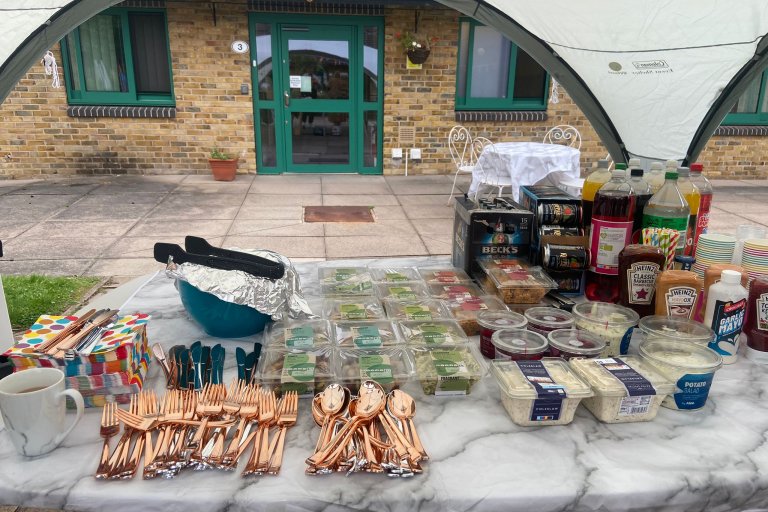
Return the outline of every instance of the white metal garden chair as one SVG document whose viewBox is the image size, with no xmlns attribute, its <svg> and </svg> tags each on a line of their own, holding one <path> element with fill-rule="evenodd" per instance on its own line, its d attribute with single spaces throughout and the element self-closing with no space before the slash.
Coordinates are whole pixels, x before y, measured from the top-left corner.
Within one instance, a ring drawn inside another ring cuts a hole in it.
<svg viewBox="0 0 768 512">
<path fill-rule="evenodd" d="M 543 143 L 565 145 L 580 150 L 581 144 L 581 136 L 578 130 L 574 127 L 570 125 L 559 125 L 548 130 L 543 139 Z M 579 197 L 585 181 L 583 178 L 567 178 L 559 181 L 558 186 L 571 193 Z"/>
<path fill-rule="evenodd" d="M 492 141 L 484 137 L 476 137 L 471 144 L 477 160 L 476 167 L 482 154 L 483 163 L 481 172 L 475 172 L 475 178 L 480 182 L 475 192 L 474 198 L 476 201 L 481 188 L 484 184 L 498 189 L 498 196 L 501 196 L 504 187 L 512 187 L 513 185 L 509 170 L 505 168 L 503 161 Z"/>
<path fill-rule="evenodd" d="M 476 161 L 476 155 L 472 146 L 472 138 L 468 129 L 460 125 L 456 125 L 450 131 L 448 137 L 448 145 L 450 153 L 456 169 L 455 175 L 451 191 L 448 200 L 448 205 L 450 205 L 456 185 L 459 174 L 472 174 Z"/>
</svg>

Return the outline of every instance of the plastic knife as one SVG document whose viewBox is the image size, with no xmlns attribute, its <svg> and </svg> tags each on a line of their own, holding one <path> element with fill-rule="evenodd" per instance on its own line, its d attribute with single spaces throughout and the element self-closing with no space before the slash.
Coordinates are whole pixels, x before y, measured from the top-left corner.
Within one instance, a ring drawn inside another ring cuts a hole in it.
<svg viewBox="0 0 768 512">
<path fill-rule="evenodd" d="M 238 380 L 247 382 L 245 377 L 245 373 L 246 355 L 245 350 L 238 346 L 235 351 L 235 355 L 237 364 Z"/>
</svg>

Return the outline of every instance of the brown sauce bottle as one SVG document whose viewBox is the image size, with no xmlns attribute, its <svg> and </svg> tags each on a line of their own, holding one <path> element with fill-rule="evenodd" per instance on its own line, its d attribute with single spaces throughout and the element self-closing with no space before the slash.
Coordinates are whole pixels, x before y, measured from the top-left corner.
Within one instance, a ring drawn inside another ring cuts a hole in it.
<svg viewBox="0 0 768 512">
<path fill-rule="evenodd" d="M 666 258 L 662 249 L 655 246 L 633 244 L 625 247 L 619 254 L 619 304 L 634 310 L 642 317 L 653 315 L 655 308 L 654 302 L 657 277 L 664 267 Z"/>
</svg>

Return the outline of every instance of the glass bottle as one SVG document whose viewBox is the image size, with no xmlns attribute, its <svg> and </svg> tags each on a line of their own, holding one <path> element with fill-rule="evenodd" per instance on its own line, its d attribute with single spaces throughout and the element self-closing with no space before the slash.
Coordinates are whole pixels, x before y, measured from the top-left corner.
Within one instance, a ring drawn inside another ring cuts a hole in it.
<svg viewBox="0 0 768 512">
<path fill-rule="evenodd" d="M 649 184 L 652 193 L 656 193 L 663 186 L 665 179 L 665 172 L 661 163 L 662 162 L 651 162 L 650 170 L 645 177 L 646 182 Z"/>
<path fill-rule="evenodd" d="M 591 301 L 617 302 L 619 297 L 618 256 L 622 249 L 631 242 L 632 230 L 636 198 L 628 181 L 624 170 L 618 169 L 613 171 L 611 179 L 596 194 L 593 207 L 590 237 L 590 267 L 586 275 L 585 295 Z"/>
<path fill-rule="evenodd" d="M 666 228 L 678 231 L 680 235 L 676 249 L 677 254 L 682 254 L 685 247 L 685 240 L 689 218 L 690 210 L 687 202 L 677 186 L 678 172 L 666 172 L 665 177 L 665 182 L 661 189 L 650 198 L 643 211 L 643 228 L 649 227 Z"/>
<path fill-rule="evenodd" d="M 690 178 L 690 170 L 686 167 L 680 167 L 678 170 L 678 188 L 685 198 L 689 206 L 690 214 L 686 234 L 686 244 L 684 252 L 685 255 L 693 255 L 693 243 L 700 203 L 701 196 L 699 191 Z"/>
<path fill-rule="evenodd" d="M 656 246 L 633 244 L 625 247 L 619 255 L 619 267 L 620 293 L 619 304 L 634 310 L 641 318 L 655 313 L 654 296 L 656 285 L 656 279 L 664 267 L 666 260 L 665 254 L 661 248 Z"/>
<path fill-rule="evenodd" d="M 644 179 L 644 172 L 642 168 L 636 167 L 630 169 L 630 177 L 629 182 L 635 195 L 637 196 L 635 210 L 635 214 L 633 222 L 633 241 L 637 242 L 641 239 L 642 219 L 644 207 L 653 195 L 649 185 Z"/>
<path fill-rule="evenodd" d="M 600 188 L 611 179 L 610 164 L 608 160 L 603 159 L 597 161 L 597 167 L 586 179 L 582 189 L 582 218 L 585 229 L 589 228 L 591 224 L 592 208 L 595 195 Z"/>
<path fill-rule="evenodd" d="M 693 245 L 691 255 L 695 255 L 696 249 L 700 235 L 708 231 L 709 218 L 713 196 L 713 188 L 709 180 L 702 174 L 703 166 L 701 163 L 694 163 L 690 165 L 691 181 L 699 190 L 700 196 L 700 200 L 693 241 Z"/>
</svg>

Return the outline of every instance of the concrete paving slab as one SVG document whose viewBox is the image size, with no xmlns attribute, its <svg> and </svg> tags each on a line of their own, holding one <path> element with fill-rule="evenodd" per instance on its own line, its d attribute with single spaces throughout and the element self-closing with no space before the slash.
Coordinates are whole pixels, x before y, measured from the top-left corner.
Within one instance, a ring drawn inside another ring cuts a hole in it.
<svg viewBox="0 0 768 512">
<path fill-rule="evenodd" d="M 322 205 L 322 196 L 319 194 L 248 194 L 243 206 L 247 207 L 254 206 L 297 206 L 318 205 Z"/>
<path fill-rule="evenodd" d="M 741 220 L 735 221 L 737 222 L 732 229 L 734 234 L 739 224 L 755 224 L 764 226 L 768 226 L 768 214 L 764 213 L 752 213 L 751 208 L 749 213 L 741 213 L 737 215 Z M 718 224 L 723 223 L 729 223 L 728 218 L 724 215 L 717 215 L 714 222 Z M 713 221 L 711 217 L 710 221 L 710 225 L 712 225 Z"/>
<path fill-rule="evenodd" d="M 394 206 L 398 205 L 397 198 L 393 195 L 388 195 L 383 194 L 379 195 L 322 195 L 323 205 L 330 206 Z"/>
<path fill-rule="evenodd" d="M 720 201 L 714 200 L 712 204 L 713 207 L 726 212 L 740 215 L 746 213 L 758 214 L 763 214 L 768 218 L 768 197 L 766 197 L 763 203 L 744 198 L 744 200 L 736 202 L 730 201 Z"/>
<path fill-rule="evenodd" d="M 307 223 L 295 220 L 264 220 L 236 219 L 227 234 L 229 236 L 305 236 L 322 237 L 324 233 L 323 223 Z"/>
<path fill-rule="evenodd" d="M 195 219 L 210 220 L 231 220 L 235 218 L 240 208 L 238 205 L 224 206 L 203 206 L 187 204 L 183 207 L 177 204 L 168 204 L 164 203 L 156 207 L 148 216 L 146 220 L 155 220 L 162 219 L 168 222 L 172 222 L 178 219 L 185 220 Z"/>
<path fill-rule="evenodd" d="M 323 181 L 322 186 L 322 194 L 340 194 L 373 195 L 392 194 L 392 191 L 386 182 L 363 182 L 359 183 L 351 182 L 329 182 Z"/>
<path fill-rule="evenodd" d="M 401 205 L 408 206 L 414 205 L 419 206 L 431 205 L 442 206 L 446 206 L 448 203 L 448 193 L 444 194 L 438 194 L 434 195 L 430 194 L 404 195 L 399 195 L 398 199 Z M 459 196 L 461 194 L 455 194 L 455 196 Z"/>
<path fill-rule="evenodd" d="M 418 233 L 423 236 L 433 236 L 437 235 L 446 237 L 449 241 L 451 239 L 454 221 L 453 219 L 421 219 L 413 221 L 413 224 Z"/>
<path fill-rule="evenodd" d="M 311 174 L 289 173 L 278 175 L 255 175 L 254 184 L 257 185 L 262 182 L 267 183 L 271 182 L 280 183 L 292 183 L 296 184 L 301 183 L 313 183 L 317 184 L 321 183 L 322 174 Z"/>
<path fill-rule="evenodd" d="M 403 210 L 401 206 L 375 206 L 373 209 L 374 218 L 377 220 L 393 220 L 406 219 L 405 211 Z"/>
<path fill-rule="evenodd" d="M 66 180 L 62 181 L 47 181 L 24 186 L 10 193 L 13 194 L 29 194 L 33 193 L 37 195 L 60 195 L 64 194 L 73 195 L 84 195 L 99 187 L 100 183 L 76 181 L 70 181 Z"/>
<path fill-rule="evenodd" d="M 87 196 L 54 216 L 53 220 L 112 220 L 129 219 L 138 220 L 152 210 L 160 201 L 162 197 L 158 195 L 150 195 L 146 194 L 123 198 L 116 202 L 113 196 Z"/>
<path fill-rule="evenodd" d="M 14 220 L 0 220 L 0 240 L 6 241 L 22 234 L 36 225 L 34 222 L 18 222 Z"/>
<path fill-rule="evenodd" d="M 183 182 L 177 186 L 174 192 L 182 194 L 224 194 L 243 195 L 247 193 L 251 187 L 251 183 L 227 182 L 213 182 L 209 183 L 201 182 L 191 183 Z"/>
<path fill-rule="evenodd" d="M 43 182 L 45 180 L 39 179 L 30 179 L 22 180 L 4 179 L 0 181 L 0 194 L 7 189 L 9 190 L 22 187 L 30 184 Z"/>
<path fill-rule="evenodd" d="M 255 174 L 237 174 L 235 180 L 228 182 L 214 180 L 212 174 L 208 173 L 200 174 L 182 176 L 184 184 L 197 183 L 227 184 L 246 183 L 252 183 L 256 176 Z"/>
<path fill-rule="evenodd" d="M 408 220 L 379 220 L 373 223 L 325 223 L 325 236 L 331 236 L 412 236 L 417 234 L 413 224 Z"/>
<path fill-rule="evenodd" d="M 134 221 L 130 220 L 88 221 L 72 220 L 68 221 L 50 220 L 38 224 L 21 235 L 23 237 L 51 238 L 51 239 L 76 237 L 81 238 L 108 236 L 117 237 L 126 234 L 133 225 Z"/>
<path fill-rule="evenodd" d="M 452 219 L 454 215 L 454 210 L 452 206 L 417 206 L 407 205 L 403 207 L 409 219 L 433 219 L 448 218 Z"/>
<path fill-rule="evenodd" d="M 82 259 L 95 258 L 103 254 L 106 249 L 116 241 L 117 237 L 73 238 L 58 238 L 54 240 L 46 238 L 31 238 L 17 237 L 4 244 L 4 255 L 3 260 L 41 260 L 50 259 L 54 260 L 69 259 Z"/>
<path fill-rule="evenodd" d="M 93 260 L 89 259 L 37 260 L 27 260 L 11 261 L 6 258 L 0 258 L 0 274 L 8 274 L 23 275 L 32 274 L 55 275 L 82 275 L 90 265 Z"/>
<path fill-rule="evenodd" d="M 125 195 L 150 193 L 155 194 L 163 194 L 171 192 L 178 187 L 180 180 L 172 181 L 160 181 L 155 178 L 166 178 L 166 176 L 147 176 L 146 178 L 154 178 L 150 180 L 143 181 L 127 178 L 123 180 L 116 180 L 101 185 L 89 193 L 91 195 Z M 177 176 L 167 176 L 175 178 Z"/>
<path fill-rule="evenodd" d="M 163 265 L 150 258 L 118 258 L 114 259 L 98 259 L 83 275 L 104 276 L 137 276 L 164 269 Z"/>
<path fill-rule="evenodd" d="M 246 219 L 258 219 L 269 220 L 273 219 L 284 220 L 301 220 L 303 217 L 303 206 L 256 206 L 248 204 L 244 204 L 240 209 L 236 217 L 237 220 Z"/>
<path fill-rule="evenodd" d="M 126 235 L 130 237 L 152 236 L 158 239 L 166 237 L 192 235 L 206 238 L 211 237 L 224 236 L 231 225 L 231 220 L 203 220 L 169 219 L 162 220 L 143 220 L 136 224 Z"/>
<path fill-rule="evenodd" d="M 742 224 L 747 224 L 751 223 L 750 220 L 744 217 L 730 213 L 713 211 L 713 213 L 710 217 L 708 232 L 712 233 L 729 234 L 735 234 L 738 226 Z"/>
<path fill-rule="evenodd" d="M 162 206 L 172 206 L 177 207 L 182 210 L 192 205 L 206 207 L 229 206 L 240 206 L 246 197 L 246 193 L 243 191 L 230 193 L 176 193 L 166 196 L 162 202 Z"/>
<path fill-rule="evenodd" d="M 325 174 L 321 176 L 321 180 L 324 185 L 327 184 L 355 183 L 367 185 L 374 184 L 386 184 L 386 177 L 384 176 L 361 175 L 353 174 Z"/>
<path fill-rule="evenodd" d="M 717 188 L 720 187 L 740 187 L 744 186 L 744 181 L 740 180 L 716 179 L 718 180 L 712 180 L 713 187 Z"/>
<path fill-rule="evenodd" d="M 256 180 L 250 188 L 249 193 L 254 194 L 272 194 L 283 195 L 287 192 L 304 195 L 320 194 L 322 186 L 320 182 L 312 183 L 307 183 L 300 181 L 281 179 L 284 177 L 276 177 L 277 179 Z"/>
<path fill-rule="evenodd" d="M 325 237 L 327 258 L 379 257 L 392 256 L 427 255 L 428 251 L 418 236 L 358 236 L 352 239 L 348 237 Z"/>
<path fill-rule="evenodd" d="M 32 215 L 36 218 L 47 216 L 56 211 L 69 206 L 82 198 L 78 195 L 42 195 L 28 194 L 20 195 L 11 194 L 0 197 L 0 210 L 14 210 L 27 215 Z M 4 216 L 0 218 L 6 219 L 9 218 Z"/>
<path fill-rule="evenodd" d="M 443 239 L 433 238 L 425 236 L 422 236 L 422 240 L 428 250 L 430 255 L 450 255 L 452 251 L 452 243 L 450 238 Z"/>
<path fill-rule="evenodd" d="M 153 249 L 156 242 L 161 242 L 177 244 L 184 248 L 184 236 L 162 237 L 128 237 L 120 239 L 113 245 L 108 248 L 103 254 L 102 258 L 119 258 L 123 259 L 130 258 L 153 258 Z M 208 238 L 209 243 L 215 246 L 219 246 L 224 236 Z"/>
<path fill-rule="evenodd" d="M 226 248 L 237 247 L 243 249 L 266 249 L 278 252 L 289 257 L 325 257 L 325 245 L 323 237 L 282 237 L 276 236 L 272 237 L 258 236 L 232 236 L 226 238 L 221 246 Z"/>
<path fill-rule="evenodd" d="M 433 183 L 426 183 L 404 184 L 400 185 L 390 184 L 391 187 L 394 193 L 401 196 L 406 195 L 431 194 L 443 195 L 447 201 L 448 196 L 451 192 L 452 187 L 450 182 L 437 182 Z M 454 194 L 461 191 L 457 189 L 454 189 Z"/>
</svg>

